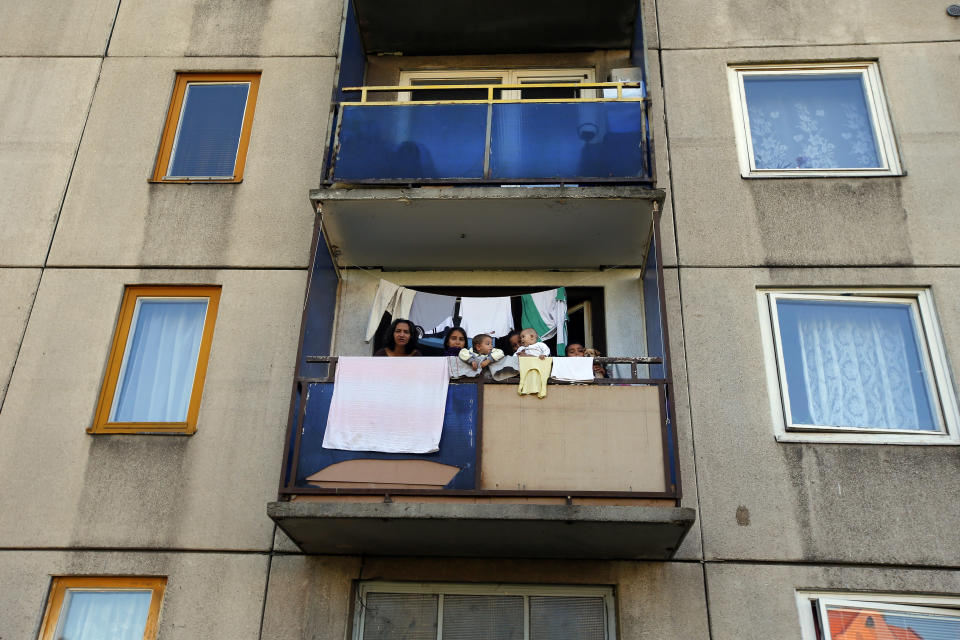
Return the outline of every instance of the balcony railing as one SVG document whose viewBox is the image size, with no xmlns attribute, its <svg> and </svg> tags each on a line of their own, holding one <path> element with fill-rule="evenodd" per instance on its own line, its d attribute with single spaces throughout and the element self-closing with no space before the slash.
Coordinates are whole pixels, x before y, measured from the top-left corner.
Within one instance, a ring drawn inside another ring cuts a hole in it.
<svg viewBox="0 0 960 640">
<path fill-rule="evenodd" d="M 545 400 L 516 394 L 517 378 L 500 381 L 482 378 L 450 380 L 440 450 L 430 454 L 394 454 L 323 449 L 322 445 L 335 379 L 336 357 L 307 357 L 308 362 L 327 363 L 327 376 L 297 379 L 290 431 L 288 435 L 280 491 L 281 496 L 333 495 L 407 495 L 476 498 L 611 498 L 674 501 L 680 497 L 676 446 L 669 418 L 669 391 L 666 379 L 641 377 L 643 366 L 661 364 L 661 358 L 597 358 L 599 364 L 629 366 L 629 377 L 603 378 L 581 383 L 551 382 Z"/>
<path fill-rule="evenodd" d="M 359 92 L 359 102 L 343 102 L 338 107 L 336 133 L 327 175 L 328 183 L 369 184 L 445 184 L 468 183 L 514 184 L 653 183 L 652 153 L 647 100 L 641 83 L 613 82 L 504 85 L 447 85 L 344 88 L 346 92 Z M 453 100 L 417 100 L 417 91 L 443 95 L 485 94 L 485 98 Z M 579 97 L 521 98 L 524 90 L 564 90 Z"/>
</svg>

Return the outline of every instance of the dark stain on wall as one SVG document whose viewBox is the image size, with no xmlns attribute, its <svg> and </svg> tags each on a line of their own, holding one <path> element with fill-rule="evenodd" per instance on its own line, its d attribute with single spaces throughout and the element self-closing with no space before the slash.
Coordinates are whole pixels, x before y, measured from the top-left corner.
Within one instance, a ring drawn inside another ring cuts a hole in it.
<svg viewBox="0 0 960 640">
<path fill-rule="evenodd" d="M 186 52 L 186 56 L 195 56 L 215 54 L 226 55 L 257 55 L 260 51 L 263 29 L 269 17 L 272 0 L 201 0 L 195 3 L 189 40 L 190 44 Z"/>
</svg>

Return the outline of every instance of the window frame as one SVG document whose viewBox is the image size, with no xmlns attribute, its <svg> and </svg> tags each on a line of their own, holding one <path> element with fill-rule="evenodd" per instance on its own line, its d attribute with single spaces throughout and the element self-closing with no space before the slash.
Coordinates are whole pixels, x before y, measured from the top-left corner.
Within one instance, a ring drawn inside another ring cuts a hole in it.
<svg viewBox="0 0 960 640">
<path fill-rule="evenodd" d="M 500 84 L 508 85 L 529 83 L 562 81 L 573 83 L 594 83 L 595 68 L 520 68 L 504 69 L 446 69 L 424 70 L 401 70 L 398 87 L 411 85 L 413 80 L 435 79 L 440 80 L 453 80 L 461 78 L 472 80 L 498 80 Z M 520 90 L 503 90 L 501 100 L 520 100 Z M 411 101 L 411 91 L 399 92 L 398 100 L 404 102 Z M 595 90 L 590 89 L 580 91 L 586 97 L 594 97 Z"/>
<path fill-rule="evenodd" d="M 776 440 L 780 442 L 807 442 L 861 444 L 960 445 L 960 416 L 951 373 L 930 289 L 924 288 L 758 288 L 757 293 L 768 393 Z M 928 365 L 928 390 L 933 396 L 932 407 L 941 427 L 939 432 L 811 425 L 794 425 L 791 418 L 789 394 L 783 358 L 776 302 L 780 299 L 832 300 L 903 303 L 908 300 L 914 309 L 916 325 L 921 335 L 916 336 L 921 348 L 921 357 Z"/>
<path fill-rule="evenodd" d="M 613 586 L 577 585 L 531 585 L 447 583 L 367 581 L 358 583 L 354 600 L 353 622 L 350 636 L 351 640 L 363 640 L 364 610 L 363 600 L 369 592 L 379 592 L 411 594 L 462 595 L 484 595 L 525 596 L 524 616 L 525 638 L 528 632 L 529 616 L 528 597 L 536 596 L 603 597 L 606 620 L 605 630 L 606 640 L 616 640 L 616 602 Z M 442 636 L 442 597 L 438 604 L 438 636 Z"/>
<path fill-rule="evenodd" d="M 155 183 L 237 183 L 242 182 L 261 76 L 260 70 L 248 72 L 177 72 L 152 176 L 149 181 Z M 171 162 L 183 115 L 183 104 L 188 84 L 239 84 L 248 83 L 249 85 L 232 177 L 168 177 L 167 172 Z"/>
<path fill-rule="evenodd" d="M 143 640 L 153 640 L 157 637 L 159 616 L 167 580 L 167 577 L 119 576 L 53 576 L 49 591 L 38 640 L 53 640 L 62 614 L 66 591 L 70 589 L 100 591 L 151 590 L 152 594 Z"/>
<path fill-rule="evenodd" d="M 147 433 L 192 434 L 196 432 L 200 404 L 216 321 L 221 291 L 221 285 L 126 285 L 122 299 L 92 426 L 86 432 L 93 434 L 142 434 Z M 111 422 L 110 417 L 129 340 L 137 302 L 141 298 L 207 298 L 207 306 L 187 414 L 185 422 Z"/>
<path fill-rule="evenodd" d="M 796 591 L 796 599 L 799 615 L 802 640 L 826 640 L 831 637 L 828 628 L 822 636 L 817 633 L 826 606 L 835 605 L 920 613 L 952 613 L 960 617 L 960 597 L 954 596 L 899 594 L 867 592 L 848 592 L 804 591 Z M 817 615 L 813 614 L 816 606 Z"/>
<path fill-rule="evenodd" d="M 728 66 L 728 82 L 741 175 L 744 178 L 771 178 L 897 176 L 904 175 L 877 61 L 854 62 L 793 63 L 789 64 L 738 64 Z M 755 165 L 744 84 L 744 76 L 808 75 L 833 74 L 846 73 L 860 76 L 882 166 L 875 168 L 864 168 L 758 169 Z"/>
</svg>

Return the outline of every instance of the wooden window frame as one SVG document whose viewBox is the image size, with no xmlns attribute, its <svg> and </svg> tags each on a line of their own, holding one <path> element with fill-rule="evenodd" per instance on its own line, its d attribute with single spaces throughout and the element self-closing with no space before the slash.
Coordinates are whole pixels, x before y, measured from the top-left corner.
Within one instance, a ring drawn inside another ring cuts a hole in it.
<svg viewBox="0 0 960 640">
<path fill-rule="evenodd" d="M 131 434 L 154 433 L 191 434 L 196 431 L 200 404 L 218 310 L 221 289 L 220 285 L 129 285 L 125 288 L 107 365 L 92 426 L 86 432 L 93 434 Z M 112 422 L 109 420 L 138 298 L 204 298 L 208 299 L 207 307 L 187 415 L 186 422 Z"/>
<path fill-rule="evenodd" d="M 260 82 L 261 72 L 256 72 L 181 72 L 177 73 L 173 91 L 153 172 L 150 182 L 163 183 L 242 183 L 246 155 L 249 144 Z M 166 178 L 181 119 L 183 104 L 187 87 L 191 83 L 219 84 L 224 83 L 249 83 L 250 87 L 247 98 L 232 178 Z"/>
<path fill-rule="evenodd" d="M 54 576 L 52 582 L 38 640 L 55 640 L 54 635 L 59 622 L 67 589 L 82 589 L 100 591 L 146 590 L 153 591 L 144 632 L 143 640 L 153 640 L 157 637 L 159 615 L 167 581 L 167 577 L 115 576 Z"/>
<path fill-rule="evenodd" d="M 414 80 L 426 80 L 431 79 L 446 80 L 464 79 L 467 83 L 488 84 L 498 82 L 505 85 L 532 84 L 538 82 L 548 83 L 558 81 L 573 83 L 590 83 L 595 81 L 595 68 L 568 68 L 470 69 L 401 70 L 399 78 L 399 86 L 410 86 Z M 503 90 L 503 100 L 520 100 L 520 90 Z M 399 92 L 399 101 L 406 102 L 411 101 L 411 91 Z M 589 97 L 594 97 L 595 90 L 582 90 L 582 94 L 590 93 Z"/>
</svg>

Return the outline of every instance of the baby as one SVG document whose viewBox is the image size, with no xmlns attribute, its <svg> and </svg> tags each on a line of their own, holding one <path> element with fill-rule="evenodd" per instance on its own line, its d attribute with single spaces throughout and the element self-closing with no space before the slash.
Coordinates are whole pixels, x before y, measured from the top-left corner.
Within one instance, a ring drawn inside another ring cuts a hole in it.
<svg viewBox="0 0 960 640">
<path fill-rule="evenodd" d="M 520 341 L 521 345 L 517 350 L 516 356 L 538 357 L 542 360 L 546 357 L 550 356 L 550 349 L 545 343 L 541 342 L 539 336 L 533 328 L 524 328 L 520 335 Z"/>
<path fill-rule="evenodd" d="M 479 334 L 473 338 L 472 345 L 472 349 L 462 348 L 458 357 L 464 362 L 470 364 L 473 370 L 481 369 L 488 366 L 493 362 L 498 361 L 504 357 L 504 352 L 500 349 L 493 347 L 493 340 L 491 336 L 486 334 Z"/>
</svg>

